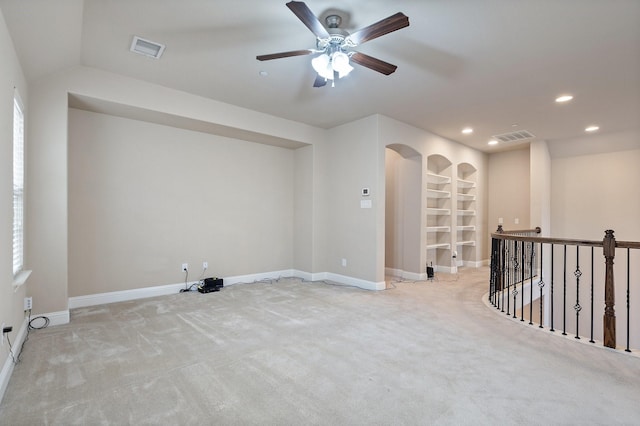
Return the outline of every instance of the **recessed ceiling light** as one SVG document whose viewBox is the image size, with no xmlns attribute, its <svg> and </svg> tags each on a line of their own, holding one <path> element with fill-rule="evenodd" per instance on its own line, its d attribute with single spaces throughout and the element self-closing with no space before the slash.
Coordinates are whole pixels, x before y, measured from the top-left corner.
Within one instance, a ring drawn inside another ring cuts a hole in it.
<svg viewBox="0 0 640 426">
<path fill-rule="evenodd" d="M 573 96 L 571 95 L 562 95 L 555 99 L 556 102 L 560 103 L 567 102 L 573 99 Z"/>
<path fill-rule="evenodd" d="M 469 134 L 473 133 L 473 129 L 469 127 L 465 128 L 462 131 L 463 134 Z"/>
<path fill-rule="evenodd" d="M 586 128 L 585 129 L 586 132 L 594 132 L 598 130 L 599 130 L 599 126 L 597 126 L 593 125 Z"/>
<path fill-rule="evenodd" d="M 499 144 L 498 143 L 498 141 L 494 140 L 490 140 L 488 143 L 488 145 L 492 145 L 491 146 Z"/>
<path fill-rule="evenodd" d="M 261 70 L 260 72 L 259 70 L 259 75 L 263 77 L 264 77 L 268 76 L 268 72 L 263 70 Z"/>
</svg>

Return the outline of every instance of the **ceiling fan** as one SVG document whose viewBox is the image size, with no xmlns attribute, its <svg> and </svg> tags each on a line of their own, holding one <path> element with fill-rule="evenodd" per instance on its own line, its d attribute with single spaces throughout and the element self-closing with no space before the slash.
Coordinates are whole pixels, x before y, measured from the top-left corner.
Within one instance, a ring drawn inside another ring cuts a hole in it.
<svg viewBox="0 0 640 426">
<path fill-rule="evenodd" d="M 291 1 L 285 4 L 311 31 L 316 37 L 316 49 L 299 50 L 256 56 L 257 60 L 263 61 L 295 56 L 318 54 L 312 61 L 312 66 L 318 74 L 313 86 L 318 87 L 325 86 L 330 79 L 333 87 L 336 78 L 341 78 L 347 75 L 353 70 L 350 61 L 386 75 L 396 72 L 397 66 L 365 54 L 350 50 L 361 44 L 405 27 L 409 26 L 409 18 L 400 12 L 359 30 L 351 34 L 339 28 L 342 18 L 336 14 L 331 14 L 325 18 L 326 28 L 307 6 L 304 2 L 296 1 Z"/>
</svg>

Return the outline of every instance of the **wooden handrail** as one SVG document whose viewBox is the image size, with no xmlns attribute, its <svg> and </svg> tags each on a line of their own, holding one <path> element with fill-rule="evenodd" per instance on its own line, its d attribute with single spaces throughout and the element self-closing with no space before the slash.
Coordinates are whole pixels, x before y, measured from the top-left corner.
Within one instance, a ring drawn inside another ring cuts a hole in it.
<svg viewBox="0 0 640 426">
<path fill-rule="evenodd" d="M 508 234 L 506 235 L 513 234 L 534 233 L 541 233 L 541 228 L 537 227 L 533 229 L 513 230 L 504 230 L 502 225 L 499 225 L 497 231 L 495 232 L 502 234 Z"/>
<path fill-rule="evenodd" d="M 592 240 L 542 237 L 529 234 L 542 232 L 540 228 L 521 230 L 504 230 L 500 224 L 498 230 L 490 235 L 493 240 L 505 240 L 534 243 L 543 244 L 574 246 L 602 247 L 605 262 L 604 295 L 605 306 L 603 320 L 603 342 L 606 347 L 616 348 L 616 326 L 615 303 L 614 262 L 616 248 L 623 249 L 640 249 L 640 241 L 616 241 L 613 230 L 606 230 L 603 240 Z M 503 289 L 501 273 L 496 276 L 495 288 Z M 628 314 L 628 288 L 627 290 L 627 318 Z M 629 338 L 627 334 L 627 347 Z"/>
<path fill-rule="evenodd" d="M 591 246 L 598 247 L 602 247 L 603 241 L 586 240 L 574 239 L 569 239 L 545 237 L 515 235 L 513 235 L 502 233 L 492 233 L 491 236 L 492 238 L 508 240 L 516 240 L 521 241 L 554 244 L 579 245 Z"/>
</svg>

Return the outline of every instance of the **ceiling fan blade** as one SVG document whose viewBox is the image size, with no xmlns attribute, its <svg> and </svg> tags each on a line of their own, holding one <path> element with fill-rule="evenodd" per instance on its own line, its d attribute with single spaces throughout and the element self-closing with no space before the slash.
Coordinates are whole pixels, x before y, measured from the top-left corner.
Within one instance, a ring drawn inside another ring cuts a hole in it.
<svg viewBox="0 0 640 426">
<path fill-rule="evenodd" d="M 385 75 L 389 75 L 397 70 L 397 66 L 365 54 L 356 52 L 351 56 L 351 61 L 356 63 L 360 65 L 381 73 Z"/>
<path fill-rule="evenodd" d="M 401 12 L 399 12 L 382 20 L 359 30 L 358 30 L 347 37 L 347 39 L 358 45 L 389 33 L 403 28 L 409 26 L 409 18 Z"/>
<path fill-rule="evenodd" d="M 319 75 L 317 75 L 313 85 L 313 87 L 317 88 L 318 87 L 322 87 L 326 85 L 327 84 L 327 80 Z"/>
<path fill-rule="evenodd" d="M 262 61 L 270 60 L 288 57 L 306 55 L 314 53 L 316 51 L 309 49 L 300 50 L 284 52 L 269 54 L 256 56 L 256 59 Z"/>
<path fill-rule="evenodd" d="M 330 35 L 320 21 L 307 6 L 304 2 L 295 1 L 291 1 L 285 5 L 306 25 L 317 38 L 325 39 L 330 37 Z"/>
</svg>

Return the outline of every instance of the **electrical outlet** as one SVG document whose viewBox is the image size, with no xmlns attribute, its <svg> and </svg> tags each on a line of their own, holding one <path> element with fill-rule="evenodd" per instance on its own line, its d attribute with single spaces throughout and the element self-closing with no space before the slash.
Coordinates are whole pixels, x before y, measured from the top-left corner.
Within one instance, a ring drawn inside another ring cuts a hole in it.
<svg viewBox="0 0 640 426">
<path fill-rule="evenodd" d="M 187 272 L 188 270 L 188 263 L 182 263 L 182 265 L 181 269 L 183 272 Z"/>
<path fill-rule="evenodd" d="M 24 300 L 24 311 L 31 310 L 32 310 L 32 297 L 25 297 Z"/>
<path fill-rule="evenodd" d="M 345 267 L 347 266 L 347 259 L 345 258 L 343 258 L 341 262 L 342 266 Z"/>
<path fill-rule="evenodd" d="M 208 267 L 208 263 L 207 261 L 203 261 L 202 266 L 203 270 L 206 270 Z"/>
</svg>

